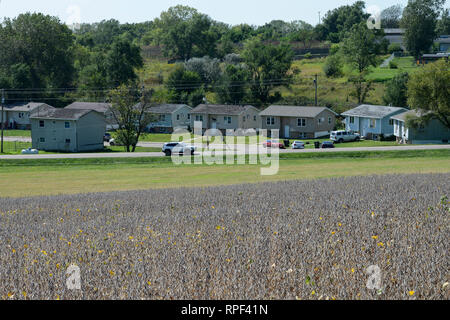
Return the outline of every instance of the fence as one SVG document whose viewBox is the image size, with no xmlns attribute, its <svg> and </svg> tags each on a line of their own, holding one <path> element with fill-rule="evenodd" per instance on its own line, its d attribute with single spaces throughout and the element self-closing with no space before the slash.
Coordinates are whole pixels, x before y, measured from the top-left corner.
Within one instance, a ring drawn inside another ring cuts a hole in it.
<svg viewBox="0 0 450 320">
<path fill-rule="evenodd" d="M 32 143 L 30 142 L 14 141 L 4 141 L 3 143 L 3 147 L 4 153 L 8 154 L 12 154 L 21 153 L 22 149 L 26 149 L 32 146 Z"/>
</svg>

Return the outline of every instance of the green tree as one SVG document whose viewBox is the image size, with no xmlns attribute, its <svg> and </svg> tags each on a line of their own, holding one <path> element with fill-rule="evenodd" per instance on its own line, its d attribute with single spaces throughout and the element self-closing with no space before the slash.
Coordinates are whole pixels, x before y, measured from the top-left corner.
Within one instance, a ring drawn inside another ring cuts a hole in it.
<svg viewBox="0 0 450 320">
<path fill-rule="evenodd" d="M 405 30 L 404 43 L 407 50 L 418 60 L 422 54 L 429 51 L 437 35 L 436 32 L 437 20 L 440 14 L 442 7 L 446 0 L 409 0 L 408 4 L 404 10 L 401 25 Z"/>
<path fill-rule="evenodd" d="M 381 27 L 384 28 L 399 28 L 401 19 L 402 18 L 403 8 L 401 5 L 397 4 L 389 7 L 385 9 L 381 12 Z"/>
<path fill-rule="evenodd" d="M 362 22 L 366 22 L 370 15 L 365 12 L 365 1 L 358 1 L 351 5 L 346 5 L 327 12 L 320 27 L 317 27 L 317 30 L 323 40 L 328 40 L 334 43 L 340 42 L 351 29 L 354 25 L 358 25 Z"/>
<path fill-rule="evenodd" d="M 438 36 L 441 35 L 449 35 L 450 33 L 450 10 L 448 9 L 444 9 L 440 19 L 438 20 L 437 24 L 437 28 L 436 32 Z"/>
<path fill-rule="evenodd" d="M 124 146 L 127 152 L 135 152 L 141 134 L 152 120 L 153 116 L 148 112 L 151 106 L 151 100 L 153 91 L 144 89 L 140 90 L 135 86 L 127 86 L 123 85 L 113 90 L 109 94 L 109 98 L 112 104 L 111 111 L 115 120 L 119 127 L 116 133 L 117 141 L 119 144 Z"/>
<path fill-rule="evenodd" d="M 267 45 L 255 39 L 247 42 L 243 51 L 242 56 L 248 68 L 251 98 L 253 103 L 262 106 L 274 101 L 279 98 L 279 94 L 271 95 L 271 90 L 276 86 L 283 84 L 288 85 L 290 81 L 290 77 L 287 73 L 291 66 L 294 53 L 290 45 L 282 44 L 278 46 L 272 45 Z"/>
<path fill-rule="evenodd" d="M 443 59 L 436 62 L 428 64 L 420 70 L 411 74 L 410 79 L 408 82 L 408 103 L 411 108 L 416 110 L 423 115 L 419 121 L 426 121 L 431 118 L 437 118 L 442 124 L 450 129 L 450 61 Z"/>
<path fill-rule="evenodd" d="M 216 89 L 216 92 L 221 103 L 232 104 L 242 104 L 246 97 L 247 92 L 248 70 L 244 64 L 228 64 L 225 68 L 224 74 L 219 84 Z"/>
<path fill-rule="evenodd" d="M 196 9 L 185 6 L 180 5 L 169 8 L 167 12 L 162 12 L 159 18 L 155 19 L 154 23 L 155 27 L 154 36 L 156 42 L 163 45 L 163 50 L 165 55 L 171 58 L 179 58 L 187 60 L 194 56 L 215 56 L 217 41 L 220 39 L 221 35 L 214 31 L 212 19 L 209 16 L 199 13 Z"/>
<path fill-rule="evenodd" d="M 188 104 L 189 102 L 190 95 L 195 93 L 198 94 L 198 90 L 203 89 L 203 84 L 201 76 L 195 72 L 186 70 L 184 65 L 178 65 L 175 69 L 169 76 L 167 80 L 165 85 L 168 91 L 168 98 L 170 103 L 184 103 Z"/>
<path fill-rule="evenodd" d="M 396 75 L 393 79 L 389 81 L 386 85 L 385 93 L 383 97 L 383 100 L 386 105 L 390 105 L 398 107 L 407 107 L 408 103 L 407 102 L 407 86 L 409 78 L 409 73 L 403 73 Z"/>
<path fill-rule="evenodd" d="M 363 103 L 368 94 L 371 89 L 372 83 L 365 80 L 371 66 L 376 66 L 376 58 L 377 46 L 375 33 L 371 30 L 368 29 L 366 23 L 361 23 L 352 27 L 350 32 L 347 33 L 342 45 L 342 53 L 344 58 L 357 73 L 357 75 L 350 76 L 349 81 L 353 83 L 355 87 L 354 95 L 357 99 L 359 103 Z"/>
<path fill-rule="evenodd" d="M 106 56 L 105 65 L 109 86 L 116 87 L 136 80 L 137 76 L 134 69 L 143 67 L 143 59 L 140 52 L 140 48 L 129 41 L 118 37 L 113 43 L 110 50 Z"/>
<path fill-rule="evenodd" d="M 0 26 L 0 74 L 6 75 L 14 87 L 24 88 L 64 88 L 71 87 L 74 77 L 73 36 L 71 30 L 57 18 L 37 13 L 25 13 L 12 20 L 7 17 Z M 43 97 L 35 94 L 32 98 Z"/>
</svg>

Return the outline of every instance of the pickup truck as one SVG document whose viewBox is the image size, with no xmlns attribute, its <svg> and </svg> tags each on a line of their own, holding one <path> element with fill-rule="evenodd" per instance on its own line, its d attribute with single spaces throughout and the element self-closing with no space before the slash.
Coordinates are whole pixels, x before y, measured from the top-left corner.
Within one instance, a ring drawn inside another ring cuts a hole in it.
<svg viewBox="0 0 450 320">
<path fill-rule="evenodd" d="M 338 131 L 335 131 L 331 132 L 330 139 L 335 142 L 340 143 L 352 141 L 359 141 L 361 138 L 359 134 L 352 131 L 347 131 L 342 130 Z"/>
</svg>

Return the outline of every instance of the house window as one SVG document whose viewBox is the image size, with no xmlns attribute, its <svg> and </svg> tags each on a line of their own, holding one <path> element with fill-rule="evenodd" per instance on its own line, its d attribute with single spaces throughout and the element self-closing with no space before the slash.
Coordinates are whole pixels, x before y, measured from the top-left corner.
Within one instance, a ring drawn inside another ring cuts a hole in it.
<svg viewBox="0 0 450 320">
<path fill-rule="evenodd" d="M 65 139 L 65 142 L 66 144 L 70 144 L 71 140 L 69 139 Z"/>
<path fill-rule="evenodd" d="M 191 115 L 189 113 L 187 116 L 188 121 L 189 120 L 191 119 Z"/>
<path fill-rule="evenodd" d="M 45 143 L 45 138 L 42 137 L 39 139 L 40 143 Z"/>
<path fill-rule="evenodd" d="M 39 127 L 43 128 L 44 126 L 45 128 L 45 121 L 41 120 L 39 122 Z"/>
<path fill-rule="evenodd" d="M 306 125 L 306 119 L 302 118 L 298 118 L 297 121 L 298 128 L 299 127 L 305 127 Z"/>
<path fill-rule="evenodd" d="M 331 124 L 332 124 L 332 117 L 329 117 L 328 119 L 328 123 Z"/>
<path fill-rule="evenodd" d="M 267 125 L 274 125 L 275 123 L 275 118 L 273 117 L 268 117 L 267 120 Z"/>
<path fill-rule="evenodd" d="M 19 118 L 24 118 L 24 114 L 25 113 L 21 112 L 18 114 Z"/>
<path fill-rule="evenodd" d="M 392 126 L 394 125 L 394 120 L 392 119 L 389 120 L 389 125 Z"/>
<path fill-rule="evenodd" d="M 257 120 L 257 116 L 255 115 L 254 117 L 254 121 L 256 121 Z"/>
<path fill-rule="evenodd" d="M 196 115 L 196 121 L 203 121 L 203 116 L 201 115 Z"/>
<path fill-rule="evenodd" d="M 165 115 L 163 114 L 159 116 L 159 118 L 160 122 L 164 122 L 166 119 Z"/>
<path fill-rule="evenodd" d="M 70 122 L 65 122 L 65 128 L 70 128 Z"/>
<path fill-rule="evenodd" d="M 350 117 L 350 118 L 349 122 L 350 120 L 350 124 L 354 124 L 355 122 L 355 117 Z"/>
<path fill-rule="evenodd" d="M 369 119 L 369 124 L 370 128 L 375 128 L 376 126 L 376 119 Z"/>
<path fill-rule="evenodd" d="M 180 115 L 178 113 L 177 117 L 177 121 L 180 120 Z"/>
<path fill-rule="evenodd" d="M 224 116 L 224 122 L 228 124 L 231 124 L 232 122 L 232 118 L 230 116 L 226 116 L 225 118 Z"/>
<path fill-rule="evenodd" d="M 318 122 L 319 125 L 324 122 L 324 118 L 320 118 L 319 117 Z"/>
</svg>

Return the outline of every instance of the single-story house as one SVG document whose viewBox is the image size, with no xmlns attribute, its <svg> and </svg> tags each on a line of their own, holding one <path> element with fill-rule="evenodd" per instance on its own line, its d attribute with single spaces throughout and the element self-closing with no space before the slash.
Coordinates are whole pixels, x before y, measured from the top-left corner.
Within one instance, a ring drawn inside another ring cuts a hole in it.
<svg viewBox="0 0 450 320">
<path fill-rule="evenodd" d="M 110 130 L 119 128 L 118 127 L 117 122 L 114 117 L 113 113 L 111 109 L 112 105 L 110 103 L 88 102 L 75 102 L 65 107 L 65 109 L 86 110 L 91 110 L 96 111 L 101 113 L 105 116 L 106 124 L 106 130 Z"/>
<path fill-rule="evenodd" d="M 3 121 L 5 129 L 6 128 L 12 129 L 29 130 L 31 129 L 31 125 L 30 118 L 33 113 L 45 112 L 45 110 L 53 108 L 47 104 L 34 102 L 27 103 L 21 103 L 10 105 L 4 108 Z"/>
<path fill-rule="evenodd" d="M 90 151 L 104 149 L 103 137 L 106 129 L 106 122 L 104 114 L 97 111 L 85 109 L 59 109 L 53 108 L 39 114 L 34 113 L 31 119 L 31 127 L 32 147 L 39 150 L 49 151 L 78 152 Z"/>
<path fill-rule="evenodd" d="M 390 118 L 394 120 L 394 134 L 396 137 L 398 143 L 409 144 L 429 144 L 448 143 L 450 139 L 450 129 L 442 124 L 442 122 L 437 119 L 432 119 L 427 123 L 425 125 L 418 128 L 408 128 L 406 125 L 406 120 L 408 116 L 421 116 L 416 110 L 411 110 L 396 115 Z"/>
<path fill-rule="evenodd" d="M 220 130 L 222 134 L 226 134 L 226 130 L 233 130 L 237 131 L 237 134 L 244 133 L 245 130 L 250 129 L 259 129 L 259 115 L 258 117 L 259 110 L 253 106 L 249 105 L 222 105 L 202 104 L 190 111 L 191 117 L 191 128 L 194 128 L 194 122 L 202 122 L 202 127 L 203 131 L 210 129 L 215 129 Z"/>
<path fill-rule="evenodd" d="M 345 122 L 346 130 L 351 131 L 359 132 L 363 137 L 376 139 L 379 135 L 390 136 L 394 135 L 394 122 L 391 117 L 404 112 L 408 109 L 396 107 L 375 105 L 368 105 L 364 104 L 341 114 L 345 117 Z"/>
<path fill-rule="evenodd" d="M 151 107 L 148 112 L 154 116 L 154 120 L 148 125 L 147 129 L 149 132 L 164 133 L 171 133 L 178 128 L 189 129 L 191 124 L 190 115 L 192 108 L 185 104 L 159 104 Z"/>
<path fill-rule="evenodd" d="M 289 106 L 271 105 L 259 114 L 261 119 L 261 129 L 274 130 L 280 130 L 279 132 L 280 138 L 309 138 L 311 139 L 329 135 L 334 128 L 336 119 L 337 113 L 326 107 L 294 106 Z"/>
</svg>

